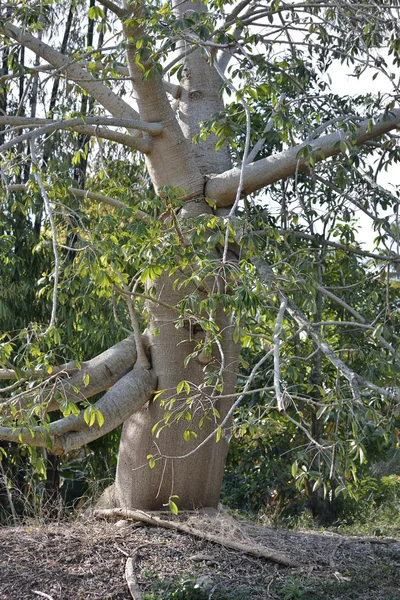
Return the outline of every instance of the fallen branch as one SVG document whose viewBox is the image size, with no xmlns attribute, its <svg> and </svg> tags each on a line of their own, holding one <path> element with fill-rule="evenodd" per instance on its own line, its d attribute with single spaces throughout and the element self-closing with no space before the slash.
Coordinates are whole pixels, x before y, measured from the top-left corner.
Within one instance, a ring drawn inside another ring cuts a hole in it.
<svg viewBox="0 0 400 600">
<path fill-rule="evenodd" d="M 139 585 L 137 581 L 134 569 L 135 564 L 137 556 L 137 552 L 135 552 L 133 556 L 128 558 L 126 562 L 125 571 L 125 576 L 131 596 L 132 596 L 133 600 L 143 600 L 143 597 L 140 591 Z"/>
<path fill-rule="evenodd" d="M 257 545 L 250 545 L 230 539 L 224 538 L 206 531 L 201 531 L 183 523 L 174 521 L 165 520 L 138 510 L 110 509 L 94 510 L 94 516 L 101 518 L 126 518 L 142 522 L 149 526 L 162 527 L 168 529 L 175 530 L 222 546 L 228 548 L 259 558 L 263 558 L 285 566 L 294 567 L 301 567 L 305 565 L 280 552 Z"/>
<path fill-rule="evenodd" d="M 55 599 L 51 596 L 43 592 L 39 591 L 32 590 L 32 593 L 37 595 L 48 600 L 53 600 Z"/>
</svg>

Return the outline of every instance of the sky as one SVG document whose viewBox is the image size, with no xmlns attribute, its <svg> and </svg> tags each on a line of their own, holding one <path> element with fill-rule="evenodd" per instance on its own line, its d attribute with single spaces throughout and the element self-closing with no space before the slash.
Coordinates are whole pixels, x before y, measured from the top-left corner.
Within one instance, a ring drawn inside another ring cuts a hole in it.
<svg viewBox="0 0 400 600">
<path fill-rule="evenodd" d="M 353 77 L 348 75 L 351 69 L 346 69 L 346 66 L 341 64 L 340 61 L 336 61 L 329 69 L 330 85 L 331 91 L 339 95 L 357 95 L 371 93 L 393 93 L 393 86 L 383 74 L 379 73 L 375 80 L 372 80 L 372 75 L 376 72 L 371 69 L 366 71 L 358 78 Z M 400 165 L 396 164 L 386 171 L 381 171 L 378 176 L 377 183 L 392 192 L 396 189 L 400 190 Z M 373 241 L 377 233 L 373 231 L 371 220 L 361 212 L 359 218 L 360 228 L 359 232 L 364 244 L 365 250 L 371 250 L 375 247 Z M 382 212 L 382 217 L 393 214 L 392 211 Z"/>
</svg>

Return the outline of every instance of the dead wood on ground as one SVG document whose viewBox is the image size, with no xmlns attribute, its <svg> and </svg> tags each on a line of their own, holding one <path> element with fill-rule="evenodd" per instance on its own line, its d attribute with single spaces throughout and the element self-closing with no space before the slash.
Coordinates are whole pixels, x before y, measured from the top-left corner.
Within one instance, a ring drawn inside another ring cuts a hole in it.
<svg viewBox="0 0 400 600">
<path fill-rule="evenodd" d="M 100 509 L 94 511 L 94 516 L 102 518 L 125 518 L 142 522 L 149 526 L 162 527 L 168 529 L 174 529 L 192 536 L 209 541 L 234 550 L 259 558 L 263 558 L 285 566 L 298 568 L 304 565 L 285 554 L 259 545 L 251 545 L 231 539 L 196 529 L 182 522 L 166 520 L 160 518 L 141 511 L 117 509 Z"/>
</svg>

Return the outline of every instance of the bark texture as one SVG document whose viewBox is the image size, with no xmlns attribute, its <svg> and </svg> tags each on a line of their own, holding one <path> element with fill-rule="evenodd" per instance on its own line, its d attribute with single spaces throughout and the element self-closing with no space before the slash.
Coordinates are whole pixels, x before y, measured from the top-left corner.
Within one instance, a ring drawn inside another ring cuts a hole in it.
<svg viewBox="0 0 400 600">
<path fill-rule="evenodd" d="M 151 433 L 155 424 L 163 420 L 165 413 L 162 401 L 174 397 L 178 398 L 175 406 L 186 404 L 187 395 L 176 395 L 176 387 L 183 379 L 195 386 L 202 386 L 207 369 L 220 369 L 222 359 L 225 364 L 223 375 L 223 394 L 234 393 L 237 377 L 239 348 L 233 341 L 233 327 L 220 310 L 216 318 L 222 334 L 221 350 L 215 346 L 212 362 L 206 366 L 194 358 L 184 367 L 185 359 L 204 337 L 204 332 L 193 330 L 189 324 L 181 329 L 176 327 L 176 312 L 154 302 L 149 302 L 151 364 L 158 377 L 158 389 L 167 391 L 147 408 L 135 413 L 124 425 L 120 446 L 116 482 L 113 491 L 113 504 L 125 509 L 133 508 L 155 510 L 167 505 L 171 496 L 176 495 L 179 509 L 189 509 L 208 506 L 217 507 L 228 447 L 225 435 L 216 443 L 215 437 L 201 445 L 217 428 L 216 418 L 206 419 L 200 429 L 198 425 L 206 410 L 215 406 L 222 421 L 231 406 L 231 399 L 213 400 L 200 394 L 191 408 L 192 420 L 189 424 L 185 418 L 170 421 L 157 438 Z M 222 172 L 231 166 L 228 150 L 215 151 L 215 138 L 212 134 L 206 141 L 194 145 L 189 142 L 199 131 L 199 124 L 224 108 L 220 95 L 221 79 L 199 50 L 189 54 L 184 60 L 179 104 L 176 116 L 165 105 L 161 80 L 152 79 L 148 82 L 141 82 L 135 73 L 134 56 L 129 57 L 130 70 L 135 80 L 135 90 L 139 100 L 140 117 L 146 121 L 161 120 L 164 128 L 147 157 L 150 172 L 156 187 L 161 183 L 184 186 L 189 201 L 180 216 L 189 217 L 212 213 L 204 198 L 204 174 Z M 190 290 L 175 290 L 173 284 L 175 278 L 165 274 L 155 283 L 155 297 L 175 307 Z M 182 17 L 189 11 L 206 11 L 202 3 L 176 2 L 175 12 Z M 175 136 L 184 152 L 178 157 L 171 146 L 171 136 Z M 184 438 L 184 432 L 189 428 L 198 435 L 187 442 Z M 156 459 L 154 468 L 150 469 L 148 455 L 153 455 Z M 168 148 L 164 150 L 163 141 L 168 142 Z M 167 116 L 160 119 L 160 111 Z M 158 336 L 152 335 L 157 328 Z M 204 392 L 211 394 L 210 388 Z"/>
<path fill-rule="evenodd" d="M 217 506 L 228 447 L 224 434 L 217 444 L 214 437 L 200 448 L 196 449 L 216 427 L 214 419 L 206 421 L 200 430 L 199 422 L 205 408 L 210 408 L 210 401 L 204 396 L 200 396 L 191 411 L 194 416 L 189 425 L 184 417 L 165 428 L 157 439 L 152 433 L 153 426 L 164 418 L 165 410 L 160 404 L 163 399 L 177 397 L 183 409 L 187 395 L 176 395 L 176 386 L 182 379 L 198 386 L 204 382 L 204 365 L 194 358 L 185 369 L 184 362 L 187 355 L 193 352 L 200 339 L 204 336 L 203 332 L 192 333 L 189 327 L 177 329 L 174 322 L 176 315 L 164 307 L 152 303 L 150 308 L 152 320 L 151 329 L 159 328 L 160 332 L 151 343 L 151 361 L 158 378 L 158 389 L 166 389 L 165 393 L 148 407 L 136 413 L 124 424 L 119 453 L 116 483 L 116 505 L 124 508 L 159 509 L 168 504 L 171 495 L 179 496 L 176 502 L 181 510 L 205 506 Z M 224 373 L 224 393 L 233 393 L 236 382 L 239 350 L 232 338 L 234 328 L 221 317 L 219 321 L 221 329 L 225 329 L 222 347 L 227 368 Z M 166 276 L 158 283 L 168 301 L 178 299 L 178 295 L 172 288 L 172 283 Z M 215 406 L 223 419 L 231 405 L 231 400 L 216 400 Z M 197 433 L 197 438 L 192 437 L 190 442 L 184 440 L 184 431 L 189 428 Z M 153 469 L 149 468 L 148 454 L 158 458 Z M 219 366 L 220 358 L 215 354 L 215 364 L 210 363 L 209 367 Z"/>
</svg>

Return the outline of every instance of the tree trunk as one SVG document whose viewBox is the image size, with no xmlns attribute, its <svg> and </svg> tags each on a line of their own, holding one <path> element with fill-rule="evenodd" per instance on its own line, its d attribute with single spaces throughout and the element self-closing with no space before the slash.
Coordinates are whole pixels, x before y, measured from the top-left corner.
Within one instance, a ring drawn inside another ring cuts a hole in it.
<svg viewBox="0 0 400 600">
<path fill-rule="evenodd" d="M 176 386 L 182 379 L 199 386 L 204 380 L 204 366 L 196 359 L 192 359 L 185 369 L 184 362 L 187 355 L 193 352 L 204 332 L 190 332 L 190 325 L 177 329 L 174 322 L 175 315 L 163 307 L 152 304 L 150 333 L 158 326 L 160 334 L 151 337 L 151 361 L 158 378 L 158 388 L 167 390 L 158 399 L 134 415 L 124 423 L 119 452 L 115 493 L 115 505 L 125 508 L 159 509 L 168 504 L 170 497 L 175 494 L 179 497 L 176 502 L 181 510 L 209 506 L 217 507 L 228 446 L 225 432 L 217 443 L 215 436 L 196 451 L 195 450 L 208 435 L 217 428 L 214 419 L 205 421 L 200 429 L 199 422 L 203 414 L 204 409 L 212 405 L 206 397 L 199 397 L 191 408 L 192 420 L 189 424 L 185 417 L 163 429 L 158 438 L 152 433 L 152 428 L 164 418 L 165 410 L 161 404 L 163 399 L 175 397 L 185 405 L 187 394 L 176 394 Z M 234 393 L 237 373 L 238 346 L 232 340 L 233 328 L 220 317 L 220 327 L 226 327 L 222 346 L 227 367 L 225 371 L 223 394 Z M 231 405 L 231 399 L 223 399 L 214 403 L 220 416 L 219 421 L 224 418 Z M 158 284 L 166 287 L 165 295 L 170 302 L 173 294 L 171 283 L 165 276 Z M 188 428 L 198 435 L 185 442 L 184 433 Z M 157 458 L 154 468 L 149 468 L 149 454 Z M 213 360 L 208 367 L 218 366 L 219 360 L 217 355 L 213 366 Z M 195 452 L 185 458 L 178 458 L 191 452 Z M 177 401 L 174 408 L 181 403 Z"/>
<path fill-rule="evenodd" d="M 199 507 L 217 507 L 228 448 L 226 430 L 217 443 L 215 436 L 197 450 L 200 445 L 217 427 L 217 423 L 223 420 L 232 403 L 232 398 L 216 400 L 215 407 L 221 417 L 205 419 L 200 429 L 198 424 L 204 415 L 204 409 L 211 408 L 213 402 L 204 396 L 197 398 L 190 409 L 192 419 L 189 423 L 185 417 L 165 427 L 157 438 L 152 432 L 153 427 L 165 417 L 165 410 L 161 403 L 169 398 L 177 398 L 174 408 L 187 400 L 188 396 L 176 393 L 176 386 L 183 380 L 201 386 L 209 369 L 219 369 L 221 364 L 220 350 L 214 349 L 213 360 L 206 366 L 195 358 L 184 367 L 185 359 L 204 337 L 204 331 L 197 331 L 187 322 L 183 328 L 176 328 L 176 312 L 150 301 L 148 307 L 151 320 L 149 329 L 152 367 L 158 378 L 158 390 L 167 390 L 155 401 L 125 422 L 121 439 L 113 504 L 125 508 L 159 509 L 168 504 L 172 495 L 179 496 L 175 501 L 180 509 L 191 509 Z M 198 49 L 185 59 L 180 83 L 182 90 L 177 111 L 177 118 L 185 138 L 190 142 L 199 129 L 199 124 L 223 109 L 220 93 L 221 81 L 216 71 Z M 223 374 L 223 394 L 232 394 L 235 390 L 238 368 L 239 347 L 233 341 L 233 327 L 219 309 L 217 319 L 222 335 L 222 349 L 226 367 Z M 191 146 L 197 169 L 201 174 L 222 172 L 231 166 L 228 149 L 215 151 L 216 136 L 210 135 L 205 142 Z M 156 298 L 175 307 L 189 290 L 177 291 L 173 289 L 173 277 L 164 274 L 156 283 Z M 186 204 L 182 216 L 195 216 L 212 212 L 202 196 Z M 176 11 L 182 18 L 186 11 L 194 10 L 198 12 L 206 10 L 204 4 L 191 2 L 185 3 L 177 2 Z M 184 432 L 189 429 L 195 432 L 187 442 L 184 438 Z M 156 458 L 154 468 L 149 467 L 149 454 Z M 154 335 L 156 327 L 159 333 Z"/>
</svg>

